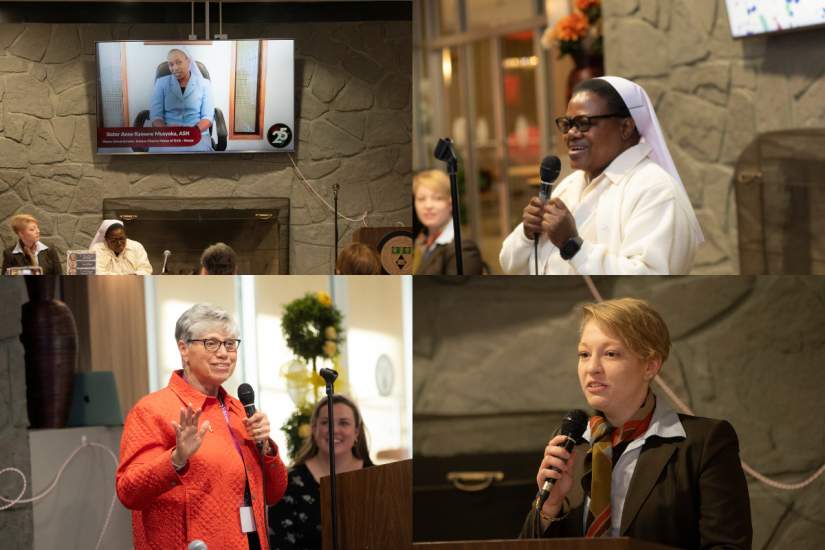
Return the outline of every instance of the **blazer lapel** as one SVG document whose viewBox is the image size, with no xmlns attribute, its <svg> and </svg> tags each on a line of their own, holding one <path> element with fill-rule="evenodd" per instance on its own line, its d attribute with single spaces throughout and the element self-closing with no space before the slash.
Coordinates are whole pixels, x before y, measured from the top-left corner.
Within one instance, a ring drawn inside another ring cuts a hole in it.
<svg viewBox="0 0 825 550">
<path fill-rule="evenodd" d="M 661 473 L 675 451 L 675 445 L 661 444 L 667 441 L 657 438 L 652 441 L 650 446 L 646 443 L 639 456 L 630 484 L 625 500 L 622 516 L 620 531 L 620 535 L 624 537 L 629 526 L 639 511 L 642 505 L 648 497 Z"/>
<path fill-rule="evenodd" d="M 444 253 L 444 245 L 436 245 L 432 252 L 426 255 L 419 267 L 418 271 L 422 273 L 427 273 L 427 270 L 432 268 L 433 264 L 438 264 L 440 260 Z"/>
</svg>

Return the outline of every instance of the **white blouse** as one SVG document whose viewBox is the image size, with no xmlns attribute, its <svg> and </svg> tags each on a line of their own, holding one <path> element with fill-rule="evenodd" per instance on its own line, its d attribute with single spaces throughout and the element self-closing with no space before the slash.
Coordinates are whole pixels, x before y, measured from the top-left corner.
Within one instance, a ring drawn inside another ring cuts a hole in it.
<svg viewBox="0 0 825 550">
<path fill-rule="evenodd" d="M 650 146 L 643 142 L 628 149 L 614 159 L 600 175 L 591 181 L 579 170 L 568 176 L 557 187 L 551 195 L 562 200 L 573 215 L 583 244 L 578 253 L 569 262 L 562 259 L 558 248 L 543 235 L 539 242 L 539 273 L 565 275 L 608 275 L 687 274 L 692 267 L 698 242 L 691 227 L 692 206 L 678 194 L 678 183 L 663 169 L 649 158 Z M 504 241 L 499 258 L 503 270 L 509 274 L 530 274 L 534 272 L 533 241 L 524 235 L 523 224 L 519 224 Z"/>
</svg>

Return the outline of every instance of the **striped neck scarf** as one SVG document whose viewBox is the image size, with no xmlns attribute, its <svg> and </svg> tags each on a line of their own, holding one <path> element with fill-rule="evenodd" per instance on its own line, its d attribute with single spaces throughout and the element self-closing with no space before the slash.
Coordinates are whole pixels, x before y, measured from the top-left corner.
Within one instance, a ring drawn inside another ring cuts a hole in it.
<svg viewBox="0 0 825 550">
<path fill-rule="evenodd" d="M 615 429 L 599 411 L 590 420 L 589 425 L 591 430 L 592 446 L 585 459 L 585 470 L 592 473 L 590 489 L 590 502 L 587 517 L 587 527 L 585 536 L 589 538 L 605 536 L 611 526 L 611 487 L 614 452 L 619 445 L 622 451 L 628 443 L 642 436 L 648 430 L 655 406 L 655 395 L 649 391 L 644 403 L 631 419 L 624 423 L 620 429 Z"/>
</svg>

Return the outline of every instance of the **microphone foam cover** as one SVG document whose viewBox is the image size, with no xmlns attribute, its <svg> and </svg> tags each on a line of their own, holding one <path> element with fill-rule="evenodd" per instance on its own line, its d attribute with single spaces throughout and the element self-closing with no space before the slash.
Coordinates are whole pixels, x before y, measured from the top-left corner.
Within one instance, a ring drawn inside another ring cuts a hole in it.
<svg viewBox="0 0 825 550">
<path fill-rule="evenodd" d="M 540 180 L 543 182 L 552 183 L 558 178 L 561 168 L 561 163 L 559 157 L 552 155 L 547 155 L 542 161 L 540 169 Z"/>
<path fill-rule="evenodd" d="M 566 414 L 562 421 L 560 432 L 561 434 L 566 435 L 578 441 L 584 432 L 589 422 L 589 415 L 581 410 L 577 409 L 571 411 Z"/>
<path fill-rule="evenodd" d="M 255 396 L 254 391 L 251 385 L 247 383 L 242 383 L 238 388 L 238 397 L 242 404 L 245 406 L 252 404 L 254 404 Z"/>
</svg>

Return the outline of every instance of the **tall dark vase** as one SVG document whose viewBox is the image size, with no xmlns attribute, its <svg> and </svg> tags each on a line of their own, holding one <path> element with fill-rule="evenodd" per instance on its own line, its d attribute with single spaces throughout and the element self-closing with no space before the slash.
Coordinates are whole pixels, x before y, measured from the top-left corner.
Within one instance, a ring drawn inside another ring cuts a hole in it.
<svg viewBox="0 0 825 550">
<path fill-rule="evenodd" d="M 31 429 L 64 428 L 68 417 L 72 394 L 74 373 L 77 361 L 78 339 L 76 325 L 71 311 L 66 304 L 54 298 L 56 276 L 26 276 L 26 283 L 30 301 L 22 306 L 22 333 L 20 337 L 25 353 L 28 415 Z"/>
<path fill-rule="evenodd" d="M 568 77 L 567 88 L 567 101 L 569 102 L 572 96 L 573 89 L 581 82 L 604 75 L 603 57 L 600 55 L 592 55 L 585 53 L 580 53 L 573 56 L 575 67 L 570 73 Z"/>
</svg>

